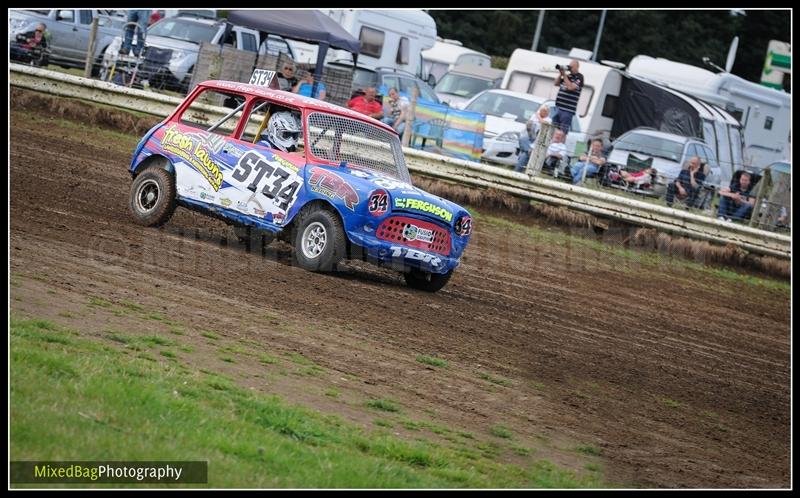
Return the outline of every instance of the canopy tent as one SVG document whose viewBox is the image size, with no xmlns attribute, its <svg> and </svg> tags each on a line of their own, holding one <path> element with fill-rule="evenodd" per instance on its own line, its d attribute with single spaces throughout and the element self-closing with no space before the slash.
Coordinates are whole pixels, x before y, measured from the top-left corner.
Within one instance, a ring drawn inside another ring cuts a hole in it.
<svg viewBox="0 0 800 498">
<path fill-rule="evenodd" d="M 360 48 L 360 41 L 355 38 L 331 18 L 318 10 L 231 10 L 227 18 L 230 23 L 258 30 L 265 34 L 275 34 L 286 38 L 318 43 L 319 47 L 315 68 L 314 81 L 312 96 L 316 93 L 318 83 L 321 78 L 324 60 L 329 47 L 346 50 L 352 53 L 355 66 Z M 262 40 L 266 40 L 267 36 L 262 36 Z"/>
</svg>

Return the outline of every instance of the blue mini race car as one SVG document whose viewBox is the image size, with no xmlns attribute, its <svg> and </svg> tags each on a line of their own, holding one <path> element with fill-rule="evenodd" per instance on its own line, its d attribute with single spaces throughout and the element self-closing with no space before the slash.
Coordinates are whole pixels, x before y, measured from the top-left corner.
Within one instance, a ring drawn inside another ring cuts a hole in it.
<svg viewBox="0 0 800 498">
<path fill-rule="evenodd" d="M 398 136 L 391 127 L 367 116 L 333 104 L 261 86 L 227 81 L 209 81 L 199 84 L 169 117 L 148 131 L 137 146 L 129 169 L 133 178 L 129 206 L 138 224 L 157 227 L 169 221 L 177 205 L 223 219 L 232 226 L 240 239 L 284 240 L 293 246 L 293 262 L 310 271 L 330 271 L 344 258 L 361 259 L 401 271 L 410 287 L 432 292 L 442 289 L 459 263 L 472 231 L 472 218 L 464 208 L 412 186 Z"/>
</svg>

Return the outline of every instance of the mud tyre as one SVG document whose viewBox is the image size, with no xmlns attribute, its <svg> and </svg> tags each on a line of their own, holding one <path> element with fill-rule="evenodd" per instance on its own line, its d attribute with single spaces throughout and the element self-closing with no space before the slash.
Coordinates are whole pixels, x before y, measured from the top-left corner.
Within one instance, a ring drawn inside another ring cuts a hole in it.
<svg viewBox="0 0 800 498">
<path fill-rule="evenodd" d="M 439 274 L 424 272 L 417 270 L 413 270 L 404 274 L 404 277 L 408 286 L 415 289 L 433 293 L 438 291 L 444 287 L 447 284 L 451 277 L 453 272 L 452 270 L 444 274 Z"/>
<path fill-rule="evenodd" d="M 329 210 L 317 208 L 300 214 L 295 224 L 293 241 L 294 253 L 293 257 L 296 265 L 307 270 L 317 272 L 327 272 L 335 270 L 337 265 L 346 255 L 347 248 L 345 231 L 338 216 Z"/>
<path fill-rule="evenodd" d="M 176 206 L 176 191 L 175 180 L 172 174 L 162 168 L 154 167 L 141 172 L 135 179 L 131 187 L 129 206 L 136 223 L 144 226 L 157 227 L 167 223 L 174 213 Z"/>
</svg>

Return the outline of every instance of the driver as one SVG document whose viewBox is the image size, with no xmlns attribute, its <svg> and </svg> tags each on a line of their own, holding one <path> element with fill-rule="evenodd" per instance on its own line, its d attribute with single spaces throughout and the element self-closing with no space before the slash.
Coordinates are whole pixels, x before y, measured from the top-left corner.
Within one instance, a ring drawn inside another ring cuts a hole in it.
<svg viewBox="0 0 800 498">
<path fill-rule="evenodd" d="M 270 118 L 266 129 L 262 134 L 258 144 L 286 152 L 293 152 L 296 150 L 299 137 L 302 131 L 302 127 L 299 113 L 294 111 L 281 111 L 273 114 Z"/>
</svg>

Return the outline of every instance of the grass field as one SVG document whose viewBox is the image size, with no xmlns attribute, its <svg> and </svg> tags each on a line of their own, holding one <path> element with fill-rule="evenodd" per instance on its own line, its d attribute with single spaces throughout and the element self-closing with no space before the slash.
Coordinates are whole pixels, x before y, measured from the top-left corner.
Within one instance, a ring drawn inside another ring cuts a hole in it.
<svg viewBox="0 0 800 498">
<path fill-rule="evenodd" d="M 45 320 L 24 320 L 11 317 L 11 455 L 14 460 L 208 460 L 209 487 L 274 488 L 460 488 L 532 487 L 561 488 L 608 486 L 590 477 L 578 477 L 542 459 L 526 467 L 496 463 L 474 453 L 457 451 L 423 440 L 405 441 L 379 429 L 371 433 L 345 423 L 340 418 L 289 405 L 277 397 L 253 393 L 235 385 L 228 377 L 181 363 L 171 348 L 180 347 L 179 340 L 152 340 L 151 349 L 131 348 L 123 332 L 109 343 L 90 340 Z M 511 437 L 504 428 L 496 428 L 499 437 Z M 160 350 L 161 362 L 155 358 L 153 347 Z M 375 402 L 379 410 L 393 405 Z M 133 484 L 124 486 L 156 487 L 160 485 Z M 111 484 L 81 485 L 107 488 Z"/>
</svg>

